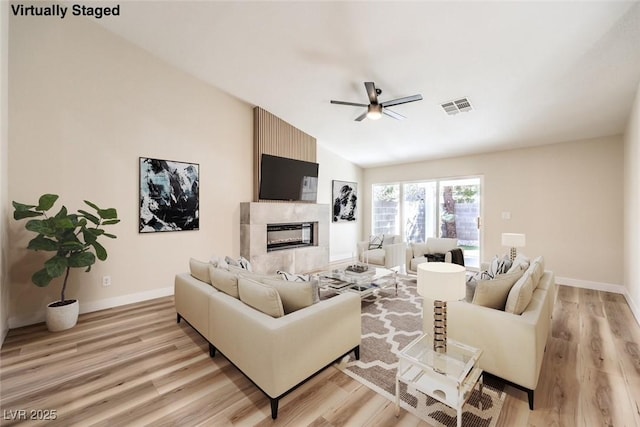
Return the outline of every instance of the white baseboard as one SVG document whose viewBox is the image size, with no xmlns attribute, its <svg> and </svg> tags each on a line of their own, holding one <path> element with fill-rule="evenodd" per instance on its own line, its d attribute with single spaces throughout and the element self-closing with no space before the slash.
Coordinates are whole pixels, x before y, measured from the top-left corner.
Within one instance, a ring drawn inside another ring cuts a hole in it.
<svg viewBox="0 0 640 427">
<path fill-rule="evenodd" d="M 143 292 L 88 302 L 84 303 L 80 300 L 80 314 L 92 312 L 125 305 L 153 299 L 173 295 L 174 293 L 174 286 L 161 288 Z M 27 316 L 18 316 L 9 318 L 9 329 L 17 328 L 43 322 L 45 321 L 45 310 L 40 310 Z"/>
<path fill-rule="evenodd" d="M 556 283 L 560 285 L 565 285 L 573 287 L 583 288 L 601 291 L 616 293 L 625 295 L 627 289 L 622 285 L 599 282 L 585 280 L 560 277 L 556 276 Z"/>
<path fill-rule="evenodd" d="M 640 311 L 630 296 L 626 287 L 622 285 L 590 281 L 560 277 L 556 277 L 556 284 L 562 285 L 608 292 L 620 294 L 624 296 L 639 326 L 640 324 Z"/>
</svg>

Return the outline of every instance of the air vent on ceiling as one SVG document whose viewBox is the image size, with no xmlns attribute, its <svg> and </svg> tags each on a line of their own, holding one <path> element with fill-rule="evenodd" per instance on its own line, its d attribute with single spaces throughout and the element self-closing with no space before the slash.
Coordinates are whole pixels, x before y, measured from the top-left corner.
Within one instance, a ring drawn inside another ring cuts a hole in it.
<svg viewBox="0 0 640 427">
<path fill-rule="evenodd" d="M 450 115 L 454 115 L 460 112 L 465 112 L 470 111 L 473 109 L 470 102 L 467 98 L 462 98 L 453 101 L 449 101 L 441 104 L 442 107 L 446 113 Z"/>
</svg>

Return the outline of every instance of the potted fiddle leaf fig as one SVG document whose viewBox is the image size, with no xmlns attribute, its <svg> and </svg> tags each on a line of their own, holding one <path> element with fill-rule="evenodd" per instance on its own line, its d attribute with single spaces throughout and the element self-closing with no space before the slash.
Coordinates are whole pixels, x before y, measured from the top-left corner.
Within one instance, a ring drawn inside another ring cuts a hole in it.
<svg viewBox="0 0 640 427">
<path fill-rule="evenodd" d="M 64 205 L 53 217 L 46 213 L 53 207 L 59 196 L 54 194 L 44 194 L 39 198 L 38 205 L 29 205 L 12 201 L 15 221 L 29 218 L 24 227 L 37 235 L 29 242 L 27 248 L 36 251 L 47 251 L 55 253 L 44 262 L 43 268 L 33 274 L 31 280 L 36 286 L 46 287 L 55 279 L 63 276 L 60 300 L 48 304 L 46 315 L 47 326 L 50 331 L 61 331 L 75 326 L 79 312 L 79 304 L 77 299 L 66 299 L 65 294 L 70 268 L 84 268 L 88 273 L 97 260 L 107 260 L 107 250 L 97 241 L 104 237 L 114 239 L 115 235 L 105 232 L 104 227 L 116 224 L 120 221 L 114 208 L 102 209 L 93 203 L 85 200 L 86 204 L 93 209 L 95 213 L 79 210 L 75 213 L 70 213 Z"/>
</svg>

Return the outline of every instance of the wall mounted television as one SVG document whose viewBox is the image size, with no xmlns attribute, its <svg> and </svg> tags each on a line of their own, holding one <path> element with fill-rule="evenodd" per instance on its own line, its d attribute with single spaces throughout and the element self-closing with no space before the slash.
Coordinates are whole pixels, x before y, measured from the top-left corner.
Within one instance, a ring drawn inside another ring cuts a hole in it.
<svg viewBox="0 0 640 427">
<path fill-rule="evenodd" d="M 319 164 L 315 163 L 276 156 L 266 154 L 262 154 L 259 195 L 259 200 L 270 200 L 291 201 L 312 203 L 316 203 L 317 197 L 317 185 Z"/>
</svg>

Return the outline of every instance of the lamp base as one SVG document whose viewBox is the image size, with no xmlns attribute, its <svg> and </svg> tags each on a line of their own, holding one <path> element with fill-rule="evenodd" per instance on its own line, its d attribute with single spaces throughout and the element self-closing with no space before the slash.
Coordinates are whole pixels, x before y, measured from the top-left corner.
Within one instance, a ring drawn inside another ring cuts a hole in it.
<svg viewBox="0 0 640 427">
<path fill-rule="evenodd" d="M 447 324 L 447 302 L 445 301 L 436 300 L 434 303 L 434 325 L 433 346 L 433 350 L 438 353 L 447 353 L 447 338 L 446 334 Z"/>
</svg>

